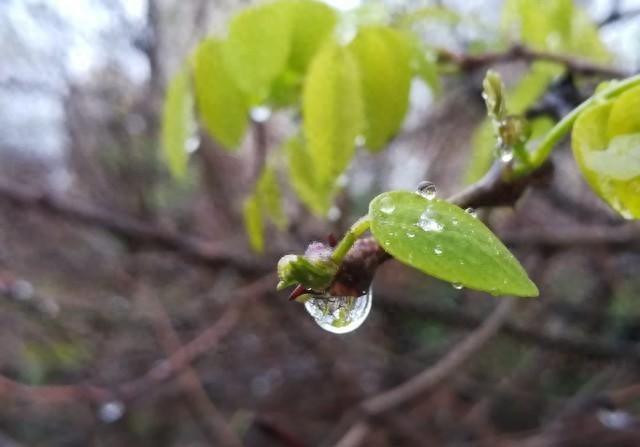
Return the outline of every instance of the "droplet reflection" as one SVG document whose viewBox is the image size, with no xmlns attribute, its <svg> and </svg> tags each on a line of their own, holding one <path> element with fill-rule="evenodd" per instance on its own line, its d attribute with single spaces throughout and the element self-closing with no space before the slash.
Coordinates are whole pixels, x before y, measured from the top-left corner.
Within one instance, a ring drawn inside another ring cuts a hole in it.
<svg viewBox="0 0 640 447">
<path fill-rule="evenodd" d="M 428 200 L 432 200 L 436 197 L 437 191 L 436 185 L 429 181 L 421 181 L 418 185 L 416 192 Z"/>
<path fill-rule="evenodd" d="M 365 294 L 358 297 L 313 296 L 304 303 L 307 311 L 315 320 L 318 325 L 325 330 L 332 333 L 341 334 L 351 332 L 360 327 L 366 319 L 370 312 L 372 304 L 372 294 L 371 289 Z"/>
</svg>

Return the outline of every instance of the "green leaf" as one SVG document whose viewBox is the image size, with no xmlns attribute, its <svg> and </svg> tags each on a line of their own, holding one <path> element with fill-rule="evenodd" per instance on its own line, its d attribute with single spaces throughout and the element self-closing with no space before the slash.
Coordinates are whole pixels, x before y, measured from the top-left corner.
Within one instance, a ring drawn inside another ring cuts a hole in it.
<svg viewBox="0 0 640 447">
<path fill-rule="evenodd" d="M 421 79 L 424 83 L 430 87 L 433 93 L 437 94 L 441 93 L 442 88 L 438 71 L 436 59 L 436 55 L 431 51 L 430 51 L 417 39 L 412 39 L 413 43 L 412 58 L 411 66 L 413 71 L 413 75 Z"/>
<path fill-rule="evenodd" d="M 311 163 L 307 165 L 306 170 L 313 170 L 317 188 L 324 190 L 333 189 L 337 178 L 348 166 L 355 153 L 355 139 L 363 131 L 363 109 L 358 68 L 350 52 L 337 44 L 331 43 L 322 48 L 311 63 L 306 79 L 303 94 L 303 127 Z"/>
<path fill-rule="evenodd" d="M 640 86 L 627 91 L 614 100 L 599 104 L 589 108 L 578 116 L 572 131 L 572 146 L 576 161 L 585 179 L 597 194 L 625 218 L 640 218 L 640 121 L 637 116 L 638 106 L 640 102 Z"/>
<path fill-rule="evenodd" d="M 359 65 L 362 84 L 362 92 L 364 101 L 366 124 L 364 133 L 367 147 L 372 150 L 378 150 L 385 146 L 388 141 L 399 129 L 404 119 L 408 106 L 410 84 L 412 75 L 411 64 L 412 50 L 409 39 L 403 34 L 388 27 L 380 26 L 369 26 L 361 28 L 358 34 L 349 46 Z"/>
<path fill-rule="evenodd" d="M 370 204 L 371 232 L 384 249 L 398 260 L 437 278 L 473 289 L 485 291 L 495 295 L 538 296 L 538 290 L 518 261 L 491 231 L 483 223 L 460 208 L 440 199 L 429 200 L 413 192 L 394 191 L 380 194 Z"/>
<path fill-rule="evenodd" d="M 222 58 L 222 43 L 214 39 L 207 39 L 200 44 L 194 53 L 192 60 L 196 99 L 199 115 L 202 122 L 207 131 L 227 149 L 234 149 L 239 145 L 246 131 L 247 124 L 248 106 L 247 100 L 225 68 Z"/>
<path fill-rule="evenodd" d="M 162 143 L 164 157 L 173 176 L 177 178 L 183 178 L 187 170 L 188 154 L 186 146 L 188 138 L 195 129 L 193 113 L 193 101 L 190 90 L 189 75 L 187 70 L 182 70 L 173 77 L 168 87 L 163 110 Z"/>
<path fill-rule="evenodd" d="M 300 200 L 315 214 L 319 216 L 325 216 L 330 207 L 333 187 L 326 188 L 318 185 L 316 179 L 312 163 L 311 158 L 307 151 L 302 136 L 295 136 L 285 144 L 285 149 L 288 161 L 289 175 L 289 179 L 295 192 Z"/>
<path fill-rule="evenodd" d="M 262 212 L 270 218 L 279 230 L 284 230 L 287 224 L 287 218 L 284 212 L 282 201 L 282 196 L 280 186 L 277 180 L 275 171 L 272 166 L 267 165 L 263 170 L 257 182 L 255 193 L 258 199 Z"/>
<path fill-rule="evenodd" d="M 337 16 L 335 11 L 330 7 L 323 3 L 311 0 L 288 0 L 281 3 L 290 9 L 290 20 L 292 21 L 291 50 L 289 58 L 289 67 L 300 73 L 304 73 L 316 53 L 321 47 L 324 42 L 331 36 L 337 22 Z"/>
<path fill-rule="evenodd" d="M 263 218 L 259 203 L 255 195 L 252 195 L 245 200 L 243 207 L 243 214 L 245 229 L 249 237 L 250 244 L 253 250 L 260 253 L 264 251 L 264 227 Z"/>
<path fill-rule="evenodd" d="M 222 49 L 225 65 L 231 77 L 249 97 L 251 105 L 260 103 L 268 94 L 270 85 L 284 69 L 289 58 L 291 43 L 291 24 L 289 8 L 280 3 L 271 3 L 245 9 L 231 20 L 228 38 Z"/>
</svg>

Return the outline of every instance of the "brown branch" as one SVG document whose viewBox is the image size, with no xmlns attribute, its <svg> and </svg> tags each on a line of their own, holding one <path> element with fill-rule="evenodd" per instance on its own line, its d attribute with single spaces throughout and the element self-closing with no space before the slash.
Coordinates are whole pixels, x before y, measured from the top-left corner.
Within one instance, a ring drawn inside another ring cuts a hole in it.
<svg viewBox="0 0 640 447">
<path fill-rule="evenodd" d="M 0 181 L 0 199 L 19 207 L 34 208 L 76 223 L 96 227 L 108 232 L 121 239 L 142 246 L 150 246 L 176 252 L 184 257 L 210 267 L 218 267 L 231 264 L 239 270 L 248 273 L 264 270 L 264 266 L 257 263 L 255 257 L 239 254 L 231 245 L 219 243 L 213 243 L 190 236 L 184 236 L 176 232 L 161 228 L 130 217 L 116 214 L 111 211 L 75 203 L 53 194 L 9 183 L 5 181 Z"/>
<path fill-rule="evenodd" d="M 571 72 L 586 75 L 598 75 L 619 78 L 628 77 L 629 73 L 620 69 L 591 62 L 587 60 L 567 55 L 544 51 L 531 49 L 520 45 L 515 45 L 505 51 L 497 52 L 489 52 L 478 55 L 457 54 L 446 50 L 439 50 L 438 55 L 440 61 L 452 63 L 464 71 L 468 71 L 492 65 L 503 62 L 507 62 L 519 60 L 530 63 L 536 61 L 543 61 L 554 62 L 563 65 Z"/>
<path fill-rule="evenodd" d="M 514 303 L 511 299 L 505 297 L 490 316 L 476 329 L 444 356 L 439 362 L 398 386 L 366 400 L 359 405 L 359 409 L 362 416 L 335 445 L 339 447 L 356 447 L 362 443 L 371 429 L 371 419 L 381 415 L 400 406 L 408 404 L 424 395 L 449 377 L 484 346 L 501 328 L 513 307 Z"/>
</svg>

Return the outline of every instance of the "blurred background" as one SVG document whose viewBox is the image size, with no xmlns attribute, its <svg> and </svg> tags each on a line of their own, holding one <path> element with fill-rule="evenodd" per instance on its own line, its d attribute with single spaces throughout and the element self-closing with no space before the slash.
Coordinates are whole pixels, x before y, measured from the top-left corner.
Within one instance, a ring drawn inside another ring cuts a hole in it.
<svg viewBox="0 0 640 447">
<path fill-rule="evenodd" d="M 223 152 L 204 134 L 195 144 L 186 181 L 172 179 L 158 146 L 166 84 L 198 41 L 208 34 L 223 34 L 230 16 L 253 2 L 225 0 L 0 0 L 0 381 L 0 446 L 195 446 L 216 445 L 303 446 L 333 445 L 349 427 L 359 402 L 403 382 L 438 361 L 492 310 L 497 298 L 452 287 L 393 261 L 379 269 L 373 285 L 373 308 L 366 322 L 355 332 L 339 336 L 321 330 L 301 306 L 275 290 L 275 265 L 283 254 L 303 251 L 309 242 L 342 233 L 367 210 L 369 200 L 384 190 L 414 188 L 422 180 L 434 181 L 442 198 L 457 192 L 468 182 L 475 130 L 486 114 L 480 91 L 486 66 L 442 75 L 440 94 L 419 80 L 411 84 L 410 109 L 401 133 L 378 155 L 359 150 L 328 219 L 314 218 L 285 187 L 284 204 L 290 223 L 285 232 L 268 227 L 264 254 L 251 251 L 242 223 L 242 204 L 255 182 L 255 135 L 250 131 L 238 153 Z M 379 420 L 362 445 L 497 446 L 535 445 L 590 446 L 640 446 L 640 307 L 640 233 L 637 224 L 624 221 L 595 196 L 580 177 L 567 143 L 554 152 L 554 178 L 527 191 L 515 206 L 479 212 L 519 258 L 542 292 L 538 299 L 523 299 L 502 330 L 471 361 L 414 404 L 394 411 Z M 331 1 L 347 21 L 382 20 L 434 5 L 455 12 L 462 20 L 415 20 L 412 25 L 428 46 L 464 55 L 505 48 L 499 29 L 502 1 Z M 595 24 L 614 68 L 631 74 L 640 70 L 640 1 L 577 1 Z M 563 76 L 531 108 L 556 118 L 590 95 L 595 83 Z M 273 113 L 261 126 L 267 151 L 278 147 L 292 130 L 287 113 Z M 525 61 L 506 61 L 495 66 L 512 86 L 527 68 Z"/>
</svg>

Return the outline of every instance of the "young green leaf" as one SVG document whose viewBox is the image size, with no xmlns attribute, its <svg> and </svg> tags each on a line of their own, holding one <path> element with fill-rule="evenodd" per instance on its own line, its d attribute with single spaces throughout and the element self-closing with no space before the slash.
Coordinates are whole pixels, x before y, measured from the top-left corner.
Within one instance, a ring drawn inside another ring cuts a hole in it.
<svg viewBox="0 0 640 447">
<path fill-rule="evenodd" d="M 387 142 L 399 129 L 404 119 L 408 107 L 409 91 L 412 74 L 411 65 L 412 49 L 409 39 L 403 34 L 391 28 L 383 26 L 369 26 L 361 28 L 358 34 L 349 46 L 357 61 L 360 69 L 366 121 L 365 129 L 366 147 L 372 150 L 378 150 L 384 147 Z"/>
<path fill-rule="evenodd" d="M 252 195 L 246 199 L 243 205 L 243 214 L 245 229 L 249 237 L 250 244 L 253 250 L 260 253 L 264 251 L 264 226 L 262 213 L 260 205 L 256 196 Z"/>
<path fill-rule="evenodd" d="M 287 217 L 283 210 L 282 197 L 280 186 L 276 177 L 276 172 L 272 166 L 267 165 L 263 170 L 257 182 L 255 195 L 257 196 L 262 212 L 269 217 L 279 230 L 284 230 L 287 224 Z"/>
<path fill-rule="evenodd" d="M 285 151 L 288 159 L 289 177 L 292 186 L 299 199 L 315 214 L 319 216 L 325 216 L 329 209 L 333 191 L 333 187 L 327 188 L 317 184 L 316 178 L 311 160 L 301 136 L 295 136 L 285 144 Z"/>
<path fill-rule="evenodd" d="M 234 149 L 239 145 L 246 131 L 248 110 L 247 100 L 225 68 L 222 58 L 222 43 L 214 39 L 207 39 L 202 42 L 195 51 L 193 57 L 193 73 L 197 106 L 200 118 L 207 131 L 227 149 Z"/>
<path fill-rule="evenodd" d="M 323 190 L 333 190 L 336 179 L 348 166 L 355 153 L 355 139 L 363 131 L 363 109 L 358 68 L 350 51 L 332 42 L 323 47 L 311 63 L 306 79 L 303 94 L 303 124 L 309 156 L 311 163 L 306 166 L 306 170 L 313 170 L 317 187 Z"/>
<path fill-rule="evenodd" d="M 245 9 L 233 18 L 230 24 L 228 38 L 222 49 L 225 65 L 230 75 L 248 96 L 252 105 L 259 103 L 268 95 L 270 85 L 284 69 L 289 58 L 291 43 L 291 24 L 289 8 L 280 3 L 271 3 Z"/>
<path fill-rule="evenodd" d="M 290 8 L 290 20 L 292 21 L 291 40 L 291 50 L 289 58 L 289 67 L 299 73 L 304 73 L 313 57 L 327 39 L 331 36 L 337 22 L 337 16 L 335 11 L 330 7 L 323 3 L 312 0 L 287 0 L 279 2 L 285 7 Z"/>
<path fill-rule="evenodd" d="M 188 159 L 188 154 L 186 146 L 190 134 L 195 128 L 193 113 L 193 101 L 190 90 L 189 75 L 187 70 L 181 70 L 174 77 L 169 84 L 163 109 L 162 142 L 164 157 L 171 172 L 176 178 L 183 178 L 186 172 Z"/>
<path fill-rule="evenodd" d="M 572 131 L 572 145 L 575 158 L 584 177 L 597 194 L 625 218 L 640 218 L 640 120 L 636 114 L 640 103 L 640 86 L 629 90 L 613 100 L 590 107 L 577 118 Z"/>
<path fill-rule="evenodd" d="M 440 199 L 429 200 L 419 194 L 403 191 L 392 191 L 377 196 L 370 204 L 371 232 L 384 249 L 398 260 L 437 278 L 473 289 L 485 291 L 495 295 L 538 296 L 538 290 L 521 265 L 501 242 L 482 222 L 460 208 Z"/>
</svg>

